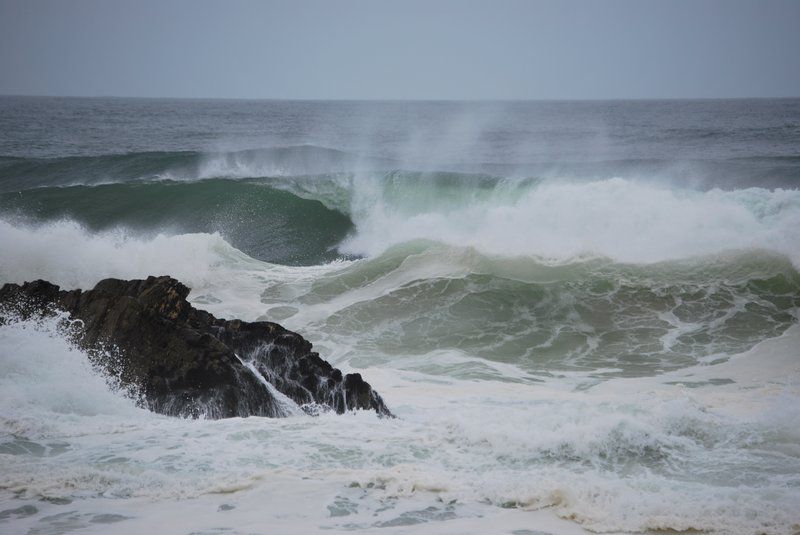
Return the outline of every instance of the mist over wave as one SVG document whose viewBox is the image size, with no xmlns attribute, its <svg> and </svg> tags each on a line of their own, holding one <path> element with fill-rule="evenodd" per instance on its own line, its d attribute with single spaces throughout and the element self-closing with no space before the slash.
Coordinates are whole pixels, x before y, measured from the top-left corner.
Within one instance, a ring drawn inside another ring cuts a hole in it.
<svg viewBox="0 0 800 535">
<path fill-rule="evenodd" d="M 560 260 L 586 255 L 606 256 L 622 262 L 652 262 L 736 249 L 763 247 L 780 252 L 800 261 L 800 242 L 794 230 L 800 222 L 800 194 L 794 190 L 768 190 L 753 188 L 731 192 L 679 190 L 637 183 L 620 178 L 587 183 L 549 182 L 527 186 L 514 181 L 501 181 L 488 190 L 471 190 L 465 199 L 459 199 L 459 188 L 431 181 L 417 191 L 415 182 L 410 187 L 401 181 L 393 181 L 375 196 L 355 200 L 353 209 L 358 233 L 343 244 L 343 251 L 371 255 L 391 244 L 423 238 L 461 246 L 473 246 L 486 253 L 508 256 L 529 255 Z M 356 191 L 370 191 L 370 185 L 359 184 Z"/>
</svg>

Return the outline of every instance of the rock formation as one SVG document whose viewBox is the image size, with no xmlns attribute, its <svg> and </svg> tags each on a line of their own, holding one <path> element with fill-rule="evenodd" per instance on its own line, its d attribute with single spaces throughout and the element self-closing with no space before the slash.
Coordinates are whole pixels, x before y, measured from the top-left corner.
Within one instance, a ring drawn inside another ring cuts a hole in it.
<svg viewBox="0 0 800 535">
<path fill-rule="evenodd" d="M 210 313 L 192 307 L 186 299 L 191 289 L 171 277 L 162 276 L 130 281 L 111 279 L 102 280 L 91 290 L 62 290 L 56 285 L 40 280 L 19 285 L 6 283 L 0 290 L 0 305 L 6 314 L 24 317 L 63 310 L 75 321 L 73 335 L 75 342 L 87 351 L 94 363 L 116 380 L 121 387 L 138 394 L 142 404 L 153 411 L 169 415 L 218 418 L 255 415 L 275 417 L 288 415 L 299 406 L 311 413 L 332 409 L 339 413 L 354 409 L 375 410 L 379 415 L 392 416 L 380 397 L 357 373 L 344 375 L 314 352 L 309 341 L 275 323 L 217 319 Z"/>
</svg>

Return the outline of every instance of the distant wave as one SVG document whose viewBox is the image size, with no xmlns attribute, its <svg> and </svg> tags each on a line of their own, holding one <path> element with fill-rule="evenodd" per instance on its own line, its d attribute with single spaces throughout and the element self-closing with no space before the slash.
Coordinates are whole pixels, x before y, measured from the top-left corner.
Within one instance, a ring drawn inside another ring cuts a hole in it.
<svg viewBox="0 0 800 535">
<path fill-rule="evenodd" d="M 178 180 L 199 180 L 207 178 L 234 178 L 312 174 L 352 169 L 360 159 L 354 155 L 332 149 L 307 145 L 226 152 L 207 152 L 189 151 L 167 152 L 148 152 L 55 158 L 34 158 L 0 157 L 0 191 L 13 191 L 35 187 L 74 185 L 92 185 L 139 180 L 169 179 Z"/>
<path fill-rule="evenodd" d="M 688 160 L 630 159 L 588 161 L 544 161 L 510 164 L 495 162 L 464 164 L 427 164 L 410 159 L 373 157 L 312 145 L 299 145 L 223 152 L 207 151 L 146 152 L 53 158 L 25 158 L 0 156 L 0 192 L 42 187 L 73 185 L 93 185 L 143 180 L 148 181 L 164 179 L 179 181 L 193 181 L 214 178 L 231 178 L 238 179 L 291 177 L 340 173 L 386 172 L 400 170 L 432 173 L 441 172 L 591 181 L 615 177 L 705 190 L 715 188 L 730 190 L 753 186 L 768 188 L 800 188 L 800 157 L 760 155 L 727 159 Z"/>
</svg>

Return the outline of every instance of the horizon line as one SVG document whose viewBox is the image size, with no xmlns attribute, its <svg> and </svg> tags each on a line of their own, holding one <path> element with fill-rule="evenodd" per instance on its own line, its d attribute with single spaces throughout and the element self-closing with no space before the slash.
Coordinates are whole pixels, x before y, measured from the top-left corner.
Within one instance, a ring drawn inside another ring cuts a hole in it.
<svg viewBox="0 0 800 535">
<path fill-rule="evenodd" d="M 212 100 L 227 101 L 264 101 L 287 102 L 381 102 L 385 103 L 414 102 L 422 103 L 427 102 L 485 103 L 496 102 L 612 102 L 635 101 L 700 101 L 723 100 L 775 100 L 798 99 L 800 95 L 768 96 L 732 96 L 710 97 L 620 97 L 598 98 L 374 98 L 298 98 L 276 97 L 236 97 L 152 96 L 108 95 L 72 95 L 0 93 L 0 98 L 10 97 L 17 98 L 52 98 L 75 99 L 128 99 L 151 100 L 187 100 L 208 101 Z"/>
</svg>

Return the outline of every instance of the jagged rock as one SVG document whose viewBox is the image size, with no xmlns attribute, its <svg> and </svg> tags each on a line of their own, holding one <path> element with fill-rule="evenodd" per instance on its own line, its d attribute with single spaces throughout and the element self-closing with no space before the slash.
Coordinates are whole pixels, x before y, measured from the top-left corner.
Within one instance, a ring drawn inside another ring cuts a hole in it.
<svg viewBox="0 0 800 535">
<path fill-rule="evenodd" d="M 257 415 L 274 417 L 287 415 L 289 409 L 277 391 L 315 414 L 330 408 L 340 413 L 350 409 L 371 409 L 382 415 L 392 415 L 380 397 L 357 373 L 344 375 L 314 352 L 309 341 L 275 323 L 217 319 L 208 312 L 194 308 L 186 299 L 191 289 L 171 277 L 161 276 L 138 280 L 105 279 L 88 291 L 77 290 L 65 291 L 47 281 L 39 280 L 20 285 L 7 284 L 0 288 L 0 306 L 18 316 L 52 313 L 56 308 L 67 312 L 71 318 L 82 322 L 74 334 L 77 343 L 88 351 L 97 365 L 101 366 L 124 387 L 136 391 L 149 409 L 164 414 L 196 417 L 202 415 L 214 418 Z"/>
</svg>

